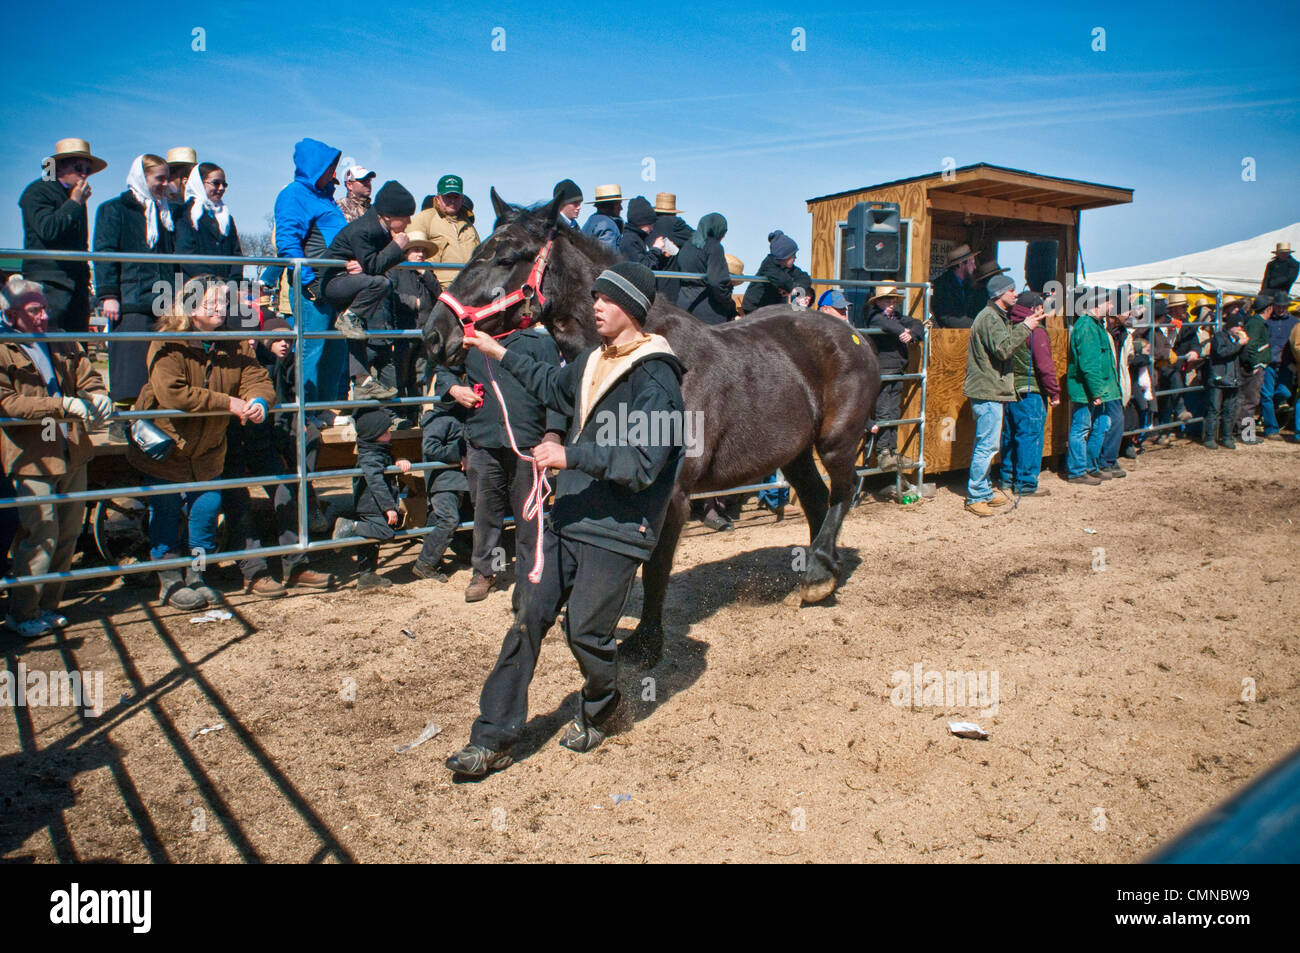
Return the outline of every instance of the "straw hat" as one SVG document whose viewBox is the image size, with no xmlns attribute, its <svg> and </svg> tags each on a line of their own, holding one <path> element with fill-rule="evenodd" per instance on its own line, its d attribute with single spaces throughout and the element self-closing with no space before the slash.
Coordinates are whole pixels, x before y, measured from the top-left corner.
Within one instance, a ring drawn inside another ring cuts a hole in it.
<svg viewBox="0 0 1300 953">
<path fill-rule="evenodd" d="M 74 158 L 84 158 L 90 161 L 92 174 L 102 171 L 107 165 L 107 161 L 92 154 L 87 140 L 76 138 L 67 138 L 58 141 L 51 158 L 55 159 Z"/>
<path fill-rule="evenodd" d="M 168 151 L 165 158 L 169 167 L 185 167 L 191 169 L 198 164 L 197 154 L 192 147 L 175 147 Z"/>
<path fill-rule="evenodd" d="M 621 187 L 616 184 L 609 184 L 607 185 L 601 185 L 596 187 L 594 200 L 586 204 L 600 204 L 606 202 L 624 201 L 621 192 Z"/>
<path fill-rule="evenodd" d="M 1187 296 L 1182 293 L 1175 293 L 1167 296 L 1165 300 L 1168 308 L 1172 308 L 1180 306 L 1186 307 L 1188 302 Z"/>
<path fill-rule="evenodd" d="M 880 299 L 893 297 L 902 300 L 903 294 L 900 290 L 893 286 L 880 286 L 875 289 L 875 293 L 868 299 L 868 303 L 873 303 Z"/>
<path fill-rule="evenodd" d="M 1286 242 L 1278 242 L 1275 247 L 1275 255 L 1286 254 L 1290 254 L 1292 249 L 1290 243 Z"/>
<path fill-rule="evenodd" d="M 676 193 L 660 192 L 656 194 L 654 210 L 657 214 L 680 214 L 684 211 L 676 207 Z"/>
<path fill-rule="evenodd" d="M 1007 272 L 1011 269 L 999 267 L 996 261 L 987 261 L 978 265 L 973 278 L 977 281 L 988 279 L 998 274 L 1002 274 Z"/>
<path fill-rule="evenodd" d="M 730 274 L 735 275 L 739 275 L 744 273 L 744 264 L 742 260 L 732 254 L 726 253 L 725 257 Z"/>
<path fill-rule="evenodd" d="M 974 253 L 968 244 L 960 244 L 950 251 L 947 260 L 947 267 L 951 267 L 968 258 L 974 258 Z"/>
<path fill-rule="evenodd" d="M 423 249 L 428 256 L 437 253 L 437 247 L 435 243 L 430 240 L 425 232 L 417 230 L 406 232 L 409 239 L 407 250 L 415 248 Z"/>
<path fill-rule="evenodd" d="M 1214 312 L 1215 308 L 1215 301 L 1207 299 L 1200 301 L 1190 309 L 1191 313 L 1196 314 L 1207 311 Z M 1170 303 L 1166 298 L 1166 304 Z"/>
</svg>

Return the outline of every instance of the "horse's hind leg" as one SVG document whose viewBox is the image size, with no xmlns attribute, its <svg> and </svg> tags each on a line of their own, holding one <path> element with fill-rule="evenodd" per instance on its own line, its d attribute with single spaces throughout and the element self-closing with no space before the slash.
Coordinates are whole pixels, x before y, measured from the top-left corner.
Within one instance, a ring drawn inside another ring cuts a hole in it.
<svg viewBox="0 0 1300 953">
<path fill-rule="evenodd" d="M 831 535 L 829 547 L 825 541 L 829 495 L 825 483 L 817 469 L 812 448 L 808 448 L 782 469 L 788 481 L 796 492 L 809 524 L 810 542 L 805 572 L 801 583 L 804 602 L 821 601 L 835 588 L 837 568 L 835 563 L 833 542 L 839 526 Z"/>
<path fill-rule="evenodd" d="M 689 502 L 684 492 L 676 492 L 670 501 L 656 548 L 642 570 L 644 597 L 641 619 L 634 633 L 620 645 L 619 651 L 623 658 L 643 669 L 653 668 L 660 661 L 663 645 L 663 633 L 662 612 L 674 555 L 689 509 Z"/>
<path fill-rule="evenodd" d="M 829 439 L 819 440 L 817 447 L 818 454 L 831 479 L 829 504 L 812 544 L 808 566 L 801 584 L 801 596 L 804 603 L 814 603 L 826 599 L 835 589 L 841 569 L 837 552 L 837 542 L 843 521 L 851 504 L 855 487 L 856 469 L 855 463 L 861 438 L 852 428 L 841 428 L 842 432 L 829 435 Z"/>
</svg>

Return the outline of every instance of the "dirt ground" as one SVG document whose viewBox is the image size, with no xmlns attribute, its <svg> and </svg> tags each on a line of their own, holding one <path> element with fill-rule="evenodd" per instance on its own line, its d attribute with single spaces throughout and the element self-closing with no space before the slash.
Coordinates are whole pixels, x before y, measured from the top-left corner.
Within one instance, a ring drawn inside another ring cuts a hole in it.
<svg viewBox="0 0 1300 953">
<path fill-rule="evenodd" d="M 385 568 L 402 584 L 376 596 L 345 589 L 266 602 L 232 594 L 233 620 L 203 625 L 147 599 L 157 592 L 121 584 L 73 593 L 64 609 L 74 622 L 62 637 L 0 642 L 9 669 L 103 671 L 104 712 L 91 718 L 69 708 L 14 708 L 0 720 L 0 856 L 11 861 L 585 861 L 1136 861 L 1290 749 L 1300 737 L 1300 576 L 1300 447 L 1272 443 L 1231 453 L 1184 446 L 1145 453 L 1125 480 L 1078 488 L 1045 473 L 1050 495 L 987 521 L 962 512 L 959 482 L 941 483 L 937 499 L 907 508 L 878 502 L 855 509 L 840 542 L 853 570 L 828 605 L 799 608 L 793 563 L 808 535 L 796 511 L 781 524 L 749 504 L 736 532 L 716 535 L 693 523 L 680 550 L 668 601 L 669 655 L 652 673 L 623 673 L 638 723 L 588 756 L 558 748 L 558 733 L 574 711 L 579 673 L 557 629 L 544 644 L 518 764 L 479 783 L 452 783 L 441 761 L 466 740 L 481 686 L 509 622 L 509 594 L 464 604 L 465 571 L 445 585 L 410 576 L 414 547 L 390 550 Z M 923 695 L 919 707 L 894 703 L 898 672 L 980 672 L 997 677 L 997 710 Z M 985 742 L 952 736 L 949 720 L 973 720 L 991 733 Z M 442 729 L 431 741 L 399 755 L 432 721 Z M 639 605 L 639 585 L 622 628 L 631 631 Z"/>
</svg>

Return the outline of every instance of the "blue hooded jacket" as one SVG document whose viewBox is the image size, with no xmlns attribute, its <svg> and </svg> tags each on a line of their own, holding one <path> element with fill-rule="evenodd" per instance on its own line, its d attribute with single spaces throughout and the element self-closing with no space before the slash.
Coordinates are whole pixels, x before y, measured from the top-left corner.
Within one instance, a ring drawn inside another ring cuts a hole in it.
<svg viewBox="0 0 1300 953">
<path fill-rule="evenodd" d="M 342 152 L 312 138 L 304 138 L 294 145 L 295 180 L 279 192 L 274 207 L 276 255 L 289 258 L 297 257 L 320 258 L 327 257 L 327 250 L 334 237 L 348 223 L 333 200 L 333 188 L 318 189 L 315 184 L 327 170 L 339 160 Z M 315 280 L 316 274 L 311 268 L 303 266 L 303 286 Z"/>
</svg>

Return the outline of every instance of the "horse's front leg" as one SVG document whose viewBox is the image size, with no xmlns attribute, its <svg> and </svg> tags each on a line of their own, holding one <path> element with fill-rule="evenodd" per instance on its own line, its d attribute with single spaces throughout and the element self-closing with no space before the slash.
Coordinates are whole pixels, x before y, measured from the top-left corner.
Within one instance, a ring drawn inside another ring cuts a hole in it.
<svg viewBox="0 0 1300 953">
<path fill-rule="evenodd" d="M 667 586 L 676 549 L 689 509 L 687 494 L 680 490 L 671 498 L 656 548 L 642 570 L 644 597 L 641 619 L 634 633 L 619 646 L 620 656 L 643 669 L 653 668 L 661 660 L 664 634 L 662 616 Z"/>
</svg>

